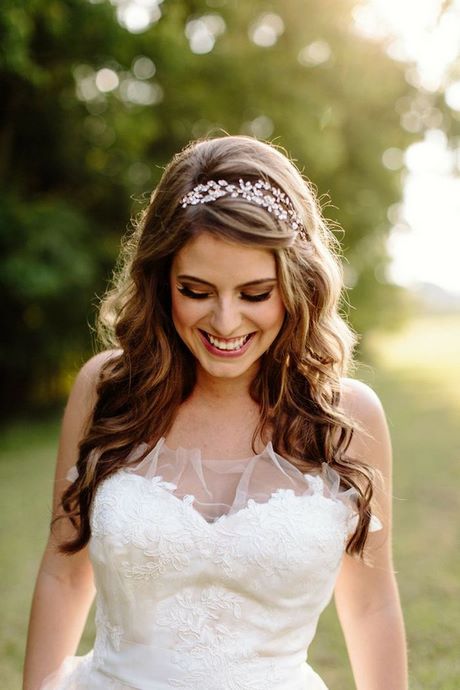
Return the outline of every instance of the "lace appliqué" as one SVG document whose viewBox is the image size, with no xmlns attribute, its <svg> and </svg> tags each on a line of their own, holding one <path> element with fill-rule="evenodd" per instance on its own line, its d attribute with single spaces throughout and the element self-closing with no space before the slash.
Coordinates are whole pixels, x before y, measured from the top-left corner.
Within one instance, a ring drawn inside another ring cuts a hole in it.
<svg viewBox="0 0 460 690">
<path fill-rule="evenodd" d="M 239 629 L 238 622 L 241 618 L 244 601 L 240 596 L 213 585 L 194 596 L 191 591 L 176 595 L 159 616 L 157 620 L 158 624 L 167 628 L 177 636 L 177 643 L 175 648 L 174 661 L 185 677 L 167 679 L 172 687 L 199 690 L 209 687 L 209 682 L 212 678 L 213 687 L 220 687 L 229 690 L 269 690 L 279 674 L 275 664 L 264 664 L 262 675 L 255 655 L 249 651 L 247 641 Z"/>
<path fill-rule="evenodd" d="M 110 644 L 116 651 L 120 651 L 120 643 L 122 639 L 123 633 L 122 627 L 111 623 L 106 612 L 102 601 L 98 599 L 96 607 L 95 623 L 97 632 L 93 650 L 93 658 L 96 666 L 102 665 L 106 657 L 110 652 Z"/>
<path fill-rule="evenodd" d="M 166 533 L 162 536 L 152 531 L 146 534 L 146 541 L 151 540 L 151 546 L 145 545 L 142 552 L 150 559 L 140 564 L 134 564 L 129 561 L 122 561 L 122 571 L 126 577 L 144 581 L 153 580 L 170 571 L 182 571 L 190 562 L 190 548 L 194 545 L 193 535 L 186 536 L 190 526 L 186 524 L 180 526 L 180 534 L 173 530 Z M 176 489 L 176 485 L 170 482 L 164 482 L 160 476 L 149 480 L 151 483 L 148 494 L 151 501 L 151 492 L 161 495 L 163 491 L 171 492 Z M 193 502 L 193 496 L 187 496 L 181 501 L 184 506 Z"/>
<path fill-rule="evenodd" d="M 124 558 L 119 564 L 122 575 L 134 581 L 147 582 L 171 573 L 184 571 L 190 563 L 191 554 L 198 554 L 206 561 L 221 569 L 229 576 L 244 572 L 254 567 L 269 577 L 291 577 L 299 584 L 298 573 L 307 564 L 312 565 L 320 554 L 318 568 L 335 568 L 341 556 L 348 528 L 347 521 L 349 510 L 341 502 L 324 497 L 321 477 L 310 477 L 313 491 L 310 495 L 298 496 L 290 489 L 277 489 L 267 501 L 262 503 L 249 499 L 245 507 L 233 514 L 220 516 L 214 523 L 208 523 L 194 507 L 194 497 L 190 495 L 179 498 L 174 495 L 175 484 L 157 477 L 147 480 L 141 476 L 113 475 L 99 489 L 92 519 L 93 537 L 110 538 L 139 549 L 139 558 Z"/>
</svg>

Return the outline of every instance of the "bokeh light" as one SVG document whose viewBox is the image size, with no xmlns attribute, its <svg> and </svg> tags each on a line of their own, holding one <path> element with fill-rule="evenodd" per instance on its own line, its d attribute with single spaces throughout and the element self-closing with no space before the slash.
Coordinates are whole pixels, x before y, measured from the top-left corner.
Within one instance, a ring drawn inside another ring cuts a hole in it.
<svg viewBox="0 0 460 690">
<path fill-rule="evenodd" d="M 114 70 L 107 68 L 102 68 L 96 73 L 95 78 L 95 84 L 98 90 L 105 93 L 115 90 L 119 84 L 119 78 L 117 74 Z"/>
<path fill-rule="evenodd" d="M 150 79 L 155 75 L 156 71 L 156 67 L 153 61 L 149 58 L 145 56 L 141 56 L 134 59 L 132 65 L 132 71 L 134 75 L 137 79 Z"/>
<path fill-rule="evenodd" d="M 213 50 L 217 37 L 224 33 L 226 28 L 225 22 L 221 16 L 216 14 L 209 14 L 190 20 L 186 23 L 185 34 L 189 41 L 191 51 L 196 54 L 206 54 Z"/>
<path fill-rule="evenodd" d="M 310 67 L 312 66 L 321 65 L 328 62 L 333 54 L 330 46 L 325 40 L 316 40 L 303 48 L 298 55 L 298 60 L 302 65 Z"/>
<path fill-rule="evenodd" d="M 161 10 L 159 6 L 162 0 L 111 0 L 112 4 L 117 5 L 117 18 L 121 26 L 122 26 L 132 33 L 142 33 L 155 23 L 161 18 Z"/>
<path fill-rule="evenodd" d="M 276 44 L 279 38 L 283 33 L 285 28 L 283 20 L 278 14 L 272 13 L 264 13 L 258 17 L 256 21 L 249 27 L 249 37 L 257 46 L 267 48 L 271 47 Z"/>
</svg>

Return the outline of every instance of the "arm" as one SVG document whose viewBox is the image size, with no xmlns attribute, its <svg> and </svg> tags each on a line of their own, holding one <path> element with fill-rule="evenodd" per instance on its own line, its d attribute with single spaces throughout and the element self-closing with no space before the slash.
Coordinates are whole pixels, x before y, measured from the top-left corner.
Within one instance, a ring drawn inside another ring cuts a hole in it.
<svg viewBox="0 0 460 690">
<path fill-rule="evenodd" d="M 355 433 L 348 452 L 353 457 L 358 457 L 382 472 L 382 483 L 375 487 L 375 512 L 382 521 L 383 529 L 369 535 L 366 547 L 366 555 L 372 565 L 366 565 L 362 560 L 345 555 L 335 590 L 335 600 L 340 622 L 343 630 L 356 684 L 358 690 L 407 690 L 406 641 L 398 591 L 393 568 L 391 542 L 392 455 L 390 438 L 384 411 L 376 394 L 364 384 L 348 379 L 344 382 L 343 407 L 346 413 L 357 419 L 370 435 L 369 439 L 362 432 Z"/>
<path fill-rule="evenodd" d="M 57 521 L 50 534 L 39 569 L 33 597 L 30 617 L 23 678 L 23 690 L 38 690 L 46 676 L 57 669 L 66 656 L 75 654 L 95 592 L 91 565 L 86 547 L 74 555 L 61 554 L 57 549 L 58 543 L 73 537 L 74 529 L 68 519 Z M 53 518 L 62 512 L 59 503 L 63 491 L 68 485 L 66 475 L 69 469 L 77 460 L 79 442 L 84 435 L 86 424 L 96 401 L 96 385 L 100 370 L 109 353 L 100 353 L 87 362 L 78 374 L 67 404 L 63 419 L 56 466 L 53 499 Z"/>
</svg>

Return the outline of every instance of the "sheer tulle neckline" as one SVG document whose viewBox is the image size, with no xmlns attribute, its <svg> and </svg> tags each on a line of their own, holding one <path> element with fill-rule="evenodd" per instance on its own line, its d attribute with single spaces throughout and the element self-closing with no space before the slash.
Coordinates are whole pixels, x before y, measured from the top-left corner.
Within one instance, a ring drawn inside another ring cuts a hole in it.
<svg viewBox="0 0 460 690">
<path fill-rule="evenodd" d="M 229 515 L 240 511 L 252 503 L 268 503 L 274 495 L 288 494 L 294 496 L 312 495 L 318 492 L 331 497 L 339 488 L 339 478 L 337 473 L 329 474 L 324 462 L 317 474 L 305 474 L 292 463 L 276 453 L 270 441 L 259 454 L 241 459 L 203 459 L 201 448 L 168 448 L 163 437 L 153 446 L 143 443 L 136 447 L 129 456 L 124 472 L 153 482 L 182 500 L 193 501 L 193 506 L 211 523 L 225 514 Z"/>
<path fill-rule="evenodd" d="M 260 453 L 243 458 L 228 458 L 224 459 L 212 458 L 203 458 L 203 453 L 200 447 L 189 447 L 179 446 L 175 449 L 171 448 L 166 442 L 166 439 L 163 435 L 154 446 L 152 449 L 153 452 L 158 446 L 164 450 L 164 452 L 174 454 L 180 453 L 199 454 L 201 462 L 206 463 L 249 463 L 249 462 L 264 456 L 268 452 L 274 452 L 273 446 L 271 441 L 266 444 Z"/>
<path fill-rule="evenodd" d="M 240 459 L 203 459 L 200 448 L 169 448 L 165 442 L 165 437 L 161 437 L 153 447 L 145 442 L 137 445 L 126 458 L 126 465 L 118 470 L 101 483 L 120 477 L 143 479 L 148 487 L 156 488 L 171 494 L 182 501 L 193 503 L 193 508 L 209 522 L 214 522 L 224 515 L 230 515 L 241 511 L 251 504 L 268 504 L 275 496 L 283 500 L 298 497 L 316 497 L 344 506 L 348 509 L 352 525 L 356 527 L 358 491 L 353 487 L 343 488 L 339 474 L 325 462 L 318 466 L 318 471 L 304 473 L 292 462 L 277 454 L 270 441 L 259 454 Z M 74 481 L 79 475 L 74 465 L 67 474 L 67 480 Z M 382 528 L 379 520 L 372 515 L 370 531 Z"/>
</svg>

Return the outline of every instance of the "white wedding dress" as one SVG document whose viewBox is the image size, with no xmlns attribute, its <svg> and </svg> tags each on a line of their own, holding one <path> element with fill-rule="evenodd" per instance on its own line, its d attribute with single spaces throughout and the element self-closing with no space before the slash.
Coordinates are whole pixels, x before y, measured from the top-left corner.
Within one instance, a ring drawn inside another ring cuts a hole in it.
<svg viewBox="0 0 460 690">
<path fill-rule="evenodd" d="M 93 650 L 84 656 L 66 657 L 60 668 L 46 679 L 39 690 L 166 690 L 174 687 L 189 690 L 328 690 L 321 679 L 306 662 L 307 649 L 315 634 L 319 616 L 331 598 L 347 539 L 356 524 L 355 489 L 340 490 L 338 474 L 323 463 L 321 474 L 302 474 L 294 465 L 275 453 L 270 443 L 261 454 L 244 460 L 203 460 L 198 449 L 167 449 L 163 437 L 142 460 L 148 446 L 141 444 L 129 458 L 131 466 L 118 471 L 98 485 L 91 511 L 91 535 L 89 550 L 96 581 L 96 638 Z M 370 529 L 381 527 L 375 517 Z M 77 472 L 73 467 L 69 479 Z"/>
</svg>

